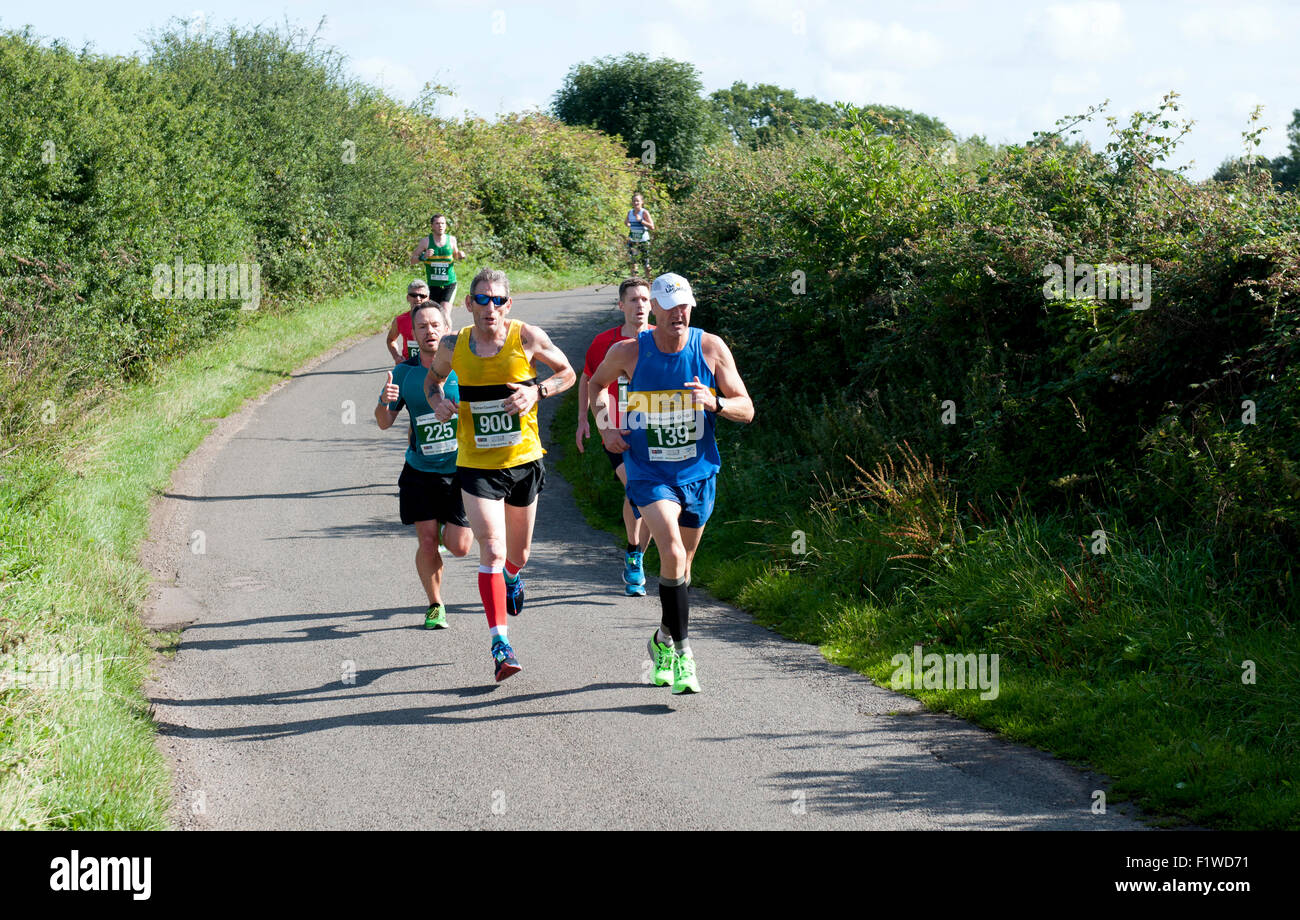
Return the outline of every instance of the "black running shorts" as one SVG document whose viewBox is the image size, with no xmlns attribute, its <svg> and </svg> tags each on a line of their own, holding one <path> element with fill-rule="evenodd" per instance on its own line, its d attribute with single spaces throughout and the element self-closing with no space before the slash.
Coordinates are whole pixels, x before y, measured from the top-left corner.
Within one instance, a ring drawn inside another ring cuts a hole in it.
<svg viewBox="0 0 1300 920">
<path fill-rule="evenodd" d="M 504 500 L 506 504 L 518 507 L 527 507 L 534 503 L 545 486 L 545 469 L 543 460 L 539 458 L 533 461 L 504 469 L 482 469 L 467 467 L 457 467 L 457 477 L 461 488 L 470 495 L 493 500 Z"/>
<path fill-rule="evenodd" d="M 406 463 L 398 481 L 399 491 L 400 516 L 403 524 L 410 525 L 418 521 L 434 520 L 444 524 L 451 524 L 468 527 L 469 523 L 465 515 L 460 488 L 455 474 L 443 474 L 420 471 Z"/>
</svg>

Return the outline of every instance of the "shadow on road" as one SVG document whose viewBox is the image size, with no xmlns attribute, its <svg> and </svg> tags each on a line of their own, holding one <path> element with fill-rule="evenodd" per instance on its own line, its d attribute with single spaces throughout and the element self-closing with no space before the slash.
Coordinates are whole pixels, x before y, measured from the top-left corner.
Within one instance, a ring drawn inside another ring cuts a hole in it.
<svg viewBox="0 0 1300 920">
<path fill-rule="evenodd" d="M 259 493 L 239 495 L 199 496 L 164 492 L 164 498 L 193 502 L 215 502 L 268 499 L 290 499 L 351 496 L 369 494 L 364 490 L 377 489 L 384 489 L 391 492 L 396 490 L 395 484 L 387 483 L 373 483 L 362 486 L 349 486 L 327 489 L 298 492 L 268 493 Z"/>
<path fill-rule="evenodd" d="M 501 707 L 519 707 L 529 703 L 593 692 L 647 688 L 640 683 L 598 683 L 576 688 L 484 698 L 479 701 L 436 706 L 395 709 L 378 712 L 353 712 L 322 718 L 207 729 L 157 722 L 159 734 L 190 738 L 223 738 L 246 741 L 256 741 L 308 734 L 315 732 L 352 726 L 410 726 L 482 722 L 509 719 L 526 719 L 603 712 L 639 715 L 665 715 L 675 711 L 666 704 L 646 704 L 606 707 L 581 707 L 565 709 L 531 709 L 527 711 L 510 711 Z M 398 691 L 402 694 L 477 696 L 483 688 L 476 685 L 468 687 L 446 687 L 415 691 Z M 227 698 L 213 703 L 222 706 L 234 698 Z M 340 694 L 338 699 L 351 698 L 351 694 Z M 486 713 L 482 715 L 456 715 L 476 712 Z M 272 699 L 264 702 L 275 703 L 280 700 Z M 489 693 L 499 688 L 489 687 Z"/>
</svg>

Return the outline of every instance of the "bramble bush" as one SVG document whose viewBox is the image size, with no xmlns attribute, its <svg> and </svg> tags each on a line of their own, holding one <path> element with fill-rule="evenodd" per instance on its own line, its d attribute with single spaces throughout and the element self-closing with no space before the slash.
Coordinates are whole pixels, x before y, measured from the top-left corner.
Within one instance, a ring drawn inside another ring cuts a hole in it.
<svg viewBox="0 0 1300 920">
<path fill-rule="evenodd" d="M 781 438 L 777 463 L 847 484 L 856 474 L 846 455 L 870 470 L 905 443 L 944 466 L 966 512 L 1014 501 L 1046 513 L 1109 513 L 1124 525 L 1182 527 L 1222 556 L 1249 553 L 1259 562 L 1261 603 L 1293 606 L 1289 581 L 1269 575 L 1300 547 L 1300 390 L 1294 368 L 1300 349 L 1300 200 L 1258 174 L 1229 182 L 1193 182 L 1161 166 L 1184 131 L 1172 93 L 1157 111 L 1112 124 L 1112 141 L 1100 153 L 1068 140 L 1072 123 L 1023 145 L 949 156 L 908 136 L 883 136 L 862 122 L 795 144 L 754 151 L 712 151 L 659 243 L 667 265 L 698 284 L 697 323 L 730 341 L 742 372 L 765 408 L 755 425 L 802 431 L 841 430 L 835 450 L 826 436 Z M 1153 281 L 1149 309 L 1135 309 L 1134 298 L 1046 297 L 1044 269 L 1071 256 L 1075 263 L 1149 265 Z"/>
</svg>

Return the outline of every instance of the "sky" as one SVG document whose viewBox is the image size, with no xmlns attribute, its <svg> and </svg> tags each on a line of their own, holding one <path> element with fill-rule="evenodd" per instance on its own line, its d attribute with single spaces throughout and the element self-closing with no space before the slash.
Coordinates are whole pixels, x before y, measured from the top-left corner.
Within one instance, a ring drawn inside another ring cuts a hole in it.
<svg viewBox="0 0 1300 920">
<path fill-rule="evenodd" d="M 696 66 L 706 93 L 739 82 L 776 84 L 825 101 L 897 105 L 938 117 L 961 136 L 980 134 L 992 142 L 1015 144 L 1109 99 L 1106 111 L 1125 124 L 1133 111 L 1154 109 L 1171 89 L 1180 93 L 1180 116 L 1196 123 L 1167 166 L 1190 166 L 1189 177 L 1207 178 L 1227 156 L 1241 155 L 1252 109 L 1262 103 L 1265 134 L 1256 152 L 1272 157 L 1287 151 L 1286 127 L 1300 103 L 1300 4 L 1284 2 L 1173 2 L 1098 0 L 1052 3 L 939 0 L 912 2 L 835 2 L 831 0 L 577 0 L 568 3 L 501 0 L 324 2 L 317 0 L 207 3 L 139 0 L 124 8 L 75 0 L 39 5 L 0 0 L 0 30 L 31 28 L 36 36 L 109 55 L 144 55 L 148 34 L 179 18 L 193 29 L 292 25 L 319 32 L 319 40 L 345 54 L 353 74 L 405 101 L 413 101 L 427 82 L 451 86 L 456 94 L 441 101 L 438 114 L 484 116 L 547 107 L 573 64 L 635 52 L 687 61 Z M 1102 115 L 1083 132 L 1096 149 L 1105 142 L 1109 131 Z"/>
</svg>

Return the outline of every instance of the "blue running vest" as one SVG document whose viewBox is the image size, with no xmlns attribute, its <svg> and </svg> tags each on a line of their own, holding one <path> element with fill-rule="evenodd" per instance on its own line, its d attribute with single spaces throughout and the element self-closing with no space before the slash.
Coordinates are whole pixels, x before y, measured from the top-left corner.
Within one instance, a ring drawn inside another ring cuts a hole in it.
<svg viewBox="0 0 1300 920">
<path fill-rule="evenodd" d="M 655 345 L 653 329 L 638 335 L 638 357 L 634 374 L 628 389 L 628 411 L 624 427 L 631 430 L 626 440 L 631 447 L 624 455 L 629 480 L 646 480 L 678 485 L 688 484 L 714 476 L 720 468 L 720 458 L 714 434 L 715 418 L 712 413 L 694 409 L 691 390 L 684 385 L 696 377 L 716 394 L 716 379 L 706 363 L 702 350 L 702 329 L 690 328 L 686 345 L 679 353 L 665 354 Z"/>
</svg>

